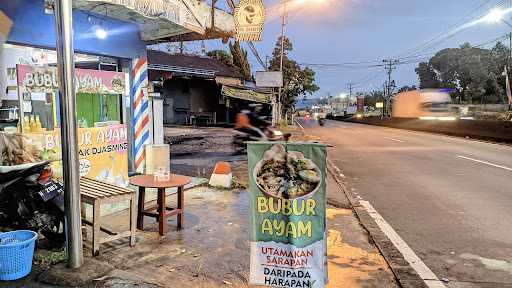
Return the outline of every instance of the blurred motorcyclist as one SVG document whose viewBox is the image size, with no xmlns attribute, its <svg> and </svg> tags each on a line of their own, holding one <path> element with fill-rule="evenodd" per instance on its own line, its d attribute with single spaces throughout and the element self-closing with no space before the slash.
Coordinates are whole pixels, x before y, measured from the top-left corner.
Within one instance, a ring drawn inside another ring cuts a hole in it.
<svg viewBox="0 0 512 288">
<path fill-rule="evenodd" d="M 248 109 L 244 109 L 239 112 L 236 117 L 235 129 L 242 132 L 247 133 L 256 137 L 266 139 L 267 135 L 263 131 L 266 127 L 271 126 L 269 122 L 264 120 L 259 114 L 262 108 L 262 104 L 250 104 Z"/>
</svg>

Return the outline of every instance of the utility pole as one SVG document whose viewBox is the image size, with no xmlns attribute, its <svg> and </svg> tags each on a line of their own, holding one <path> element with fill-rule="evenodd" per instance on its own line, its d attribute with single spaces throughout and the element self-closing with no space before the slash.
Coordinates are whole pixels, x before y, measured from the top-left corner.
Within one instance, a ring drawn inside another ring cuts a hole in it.
<svg viewBox="0 0 512 288">
<path fill-rule="evenodd" d="M 349 89 L 349 100 L 352 96 L 352 92 L 354 84 L 355 83 L 348 83 L 347 85 Z"/>
<path fill-rule="evenodd" d="M 79 268 L 83 263 L 83 255 L 81 223 L 81 212 L 79 178 L 78 141 L 76 116 L 75 75 L 72 21 L 72 0 L 55 0 L 56 43 L 60 100 L 61 122 L 61 137 L 64 191 L 65 221 L 65 228 L 67 239 L 67 257 L 68 261 L 67 265 L 71 268 Z"/>
<path fill-rule="evenodd" d="M 391 100 L 392 89 L 394 84 L 393 83 L 392 78 L 391 80 L 392 71 L 396 69 L 396 65 L 399 63 L 399 59 L 386 59 L 382 61 L 385 63 L 385 68 L 387 71 L 388 79 L 386 83 L 385 91 L 384 92 L 385 98 L 383 110 L 383 114 L 385 113 L 387 114 L 390 98 Z"/>
</svg>

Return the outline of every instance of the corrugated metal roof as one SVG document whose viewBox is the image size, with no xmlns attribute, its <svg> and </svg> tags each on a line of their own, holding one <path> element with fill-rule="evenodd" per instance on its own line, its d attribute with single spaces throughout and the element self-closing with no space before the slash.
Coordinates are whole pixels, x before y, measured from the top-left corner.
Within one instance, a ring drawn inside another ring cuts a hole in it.
<svg viewBox="0 0 512 288">
<path fill-rule="evenodd" d="M 192 55 L 178 54 L 170 54 L 162 51 L 152 50 L 148 50 L 147 53 L 148 57 L 149 69 L 168 71 L 176 71 L 172 69 L 180 70 L 175 72 L 203 75 L 222 76 L 236 78 L 242 78 L 241 74 L 230 67 L 221 62 L 211 58 Z"/>
</svg>

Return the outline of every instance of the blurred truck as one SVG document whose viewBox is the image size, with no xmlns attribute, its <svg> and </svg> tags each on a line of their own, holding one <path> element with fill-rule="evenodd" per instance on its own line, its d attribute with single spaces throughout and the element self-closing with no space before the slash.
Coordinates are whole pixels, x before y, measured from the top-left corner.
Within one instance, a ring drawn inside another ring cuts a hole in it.
<svg viewBox="0 0 512 288">
<path fill-rule="evenodd" d="M 418 90 L 403 92 L 396 95 L 393 100 L 392 115 L 393 117 L 402 118 L 416 118 L 428 120 L 455 120 L 458 115 L 450 109 L 451 99 L 450 94 L 451 90 L 447 89 L 421 89 L 423 90 Z"/>
</svg>

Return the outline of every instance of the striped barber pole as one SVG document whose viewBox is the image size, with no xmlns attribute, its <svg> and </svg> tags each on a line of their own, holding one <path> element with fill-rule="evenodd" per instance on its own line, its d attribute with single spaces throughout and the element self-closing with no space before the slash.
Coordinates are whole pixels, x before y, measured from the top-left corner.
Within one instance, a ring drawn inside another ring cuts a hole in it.
<svg viewBox="0 0 512 288">
<path fill-rule="evenodd" d="M 149 111 L 149 104 L 147 92 L 148 77 L 147 58 L 136 58 L 132 62 L 132 87 L 131 92 L 133 115 L 132 126 L 134 138 L 134 156 L 135 161 L 134 165 L 137 172 L 143 172 L 145 159 L 144 150 L 146 144 L 150 144 L 150 135 L 149 124 L 150 118 Z"/>
</svg>

